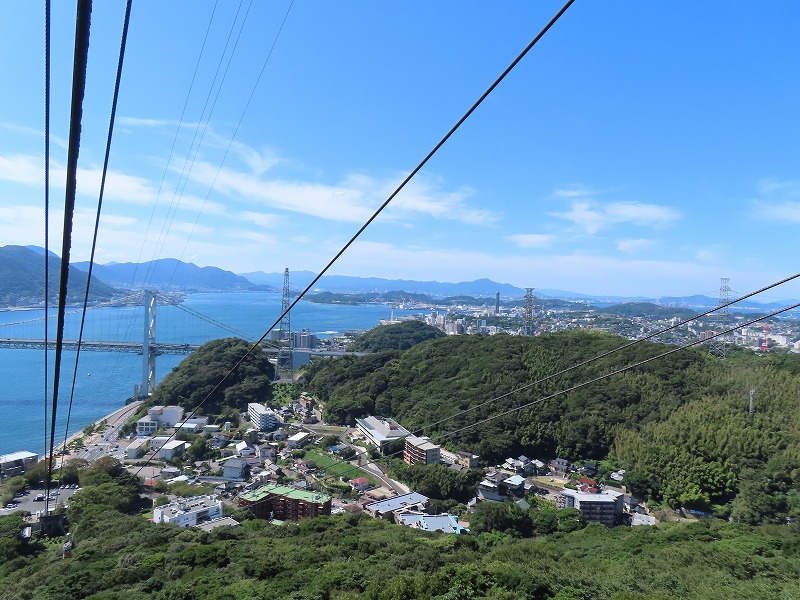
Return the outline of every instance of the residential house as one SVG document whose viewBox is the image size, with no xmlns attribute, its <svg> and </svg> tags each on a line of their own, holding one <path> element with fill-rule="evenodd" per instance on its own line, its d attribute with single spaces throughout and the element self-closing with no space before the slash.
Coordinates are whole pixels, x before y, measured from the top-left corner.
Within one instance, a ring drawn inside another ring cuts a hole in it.
<svg viewBox="0 0 800 600">
<path fill-rule="evenodd" d="M 563 477 L 568 476 L 573 469 L 573 465 L 567 460 L 562 458 L 557 458 L 550 462 L 550 468 L 552 472 L 556 475 Z"/>
<path fill-rule="evenodd" d="M 366 504 L 364 508 L 369 514 L 375 517 L 384 518 L 391 514 L 394 515 L 404 512 L 423 512 L 430 498 L 416 492 L 406 494 Z"/>
<path fill-rule="evenodd" d="M 255 456 L 259 454 L 256 448 L 252 446 L 246 441 L 242 441 L 237 443 L 235 447 L 237 455 L 243 458 L 247 458 Z"/>
<path fill-rule="evenodd" d="M 478 467 L 479 456 L 468 452 L 460 451 L 456 453 L 456 464 L 462 465 L 468 469 L 473 469 Z"/>
<path fill-rule="evenodd" d="M 228 479 L 241 480 L 246 480 L 249 476 L 249 465 L 243 458 L 232 458 L 225 461 L 223 468 L 223 476 Z"/>
<path fill-rule="evenodd" d="M 364 477 L 357 477 L 359 478 L 352 479 L 348 482 L 353 490 L 360 492 L 365 490 L 370 487 L 370 482 L 368 478 Z"/>
<path fill-rule="evenodd" d="M 397 523 L 403 525 L 427 531 L 438 531 L 459 534 L 470 530 L 460 525 L 456 516 L 450 514 L 430 515 L 419 512 L 404 512 L 397 515 Z"/>
</svg>

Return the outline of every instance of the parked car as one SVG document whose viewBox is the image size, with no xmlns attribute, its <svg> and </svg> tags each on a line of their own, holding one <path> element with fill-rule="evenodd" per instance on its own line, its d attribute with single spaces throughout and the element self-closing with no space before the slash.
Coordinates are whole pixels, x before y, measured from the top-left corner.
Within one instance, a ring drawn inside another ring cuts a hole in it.
<svg viewBox="0 0 800 600">
<path fill-rule="evenodd" d="M 39 494 L 38 493 L 34 499 L 34 501 L 44 501 L 45 497 L 44 494 L 40 494 L 42 493 Z"/>
</svg>

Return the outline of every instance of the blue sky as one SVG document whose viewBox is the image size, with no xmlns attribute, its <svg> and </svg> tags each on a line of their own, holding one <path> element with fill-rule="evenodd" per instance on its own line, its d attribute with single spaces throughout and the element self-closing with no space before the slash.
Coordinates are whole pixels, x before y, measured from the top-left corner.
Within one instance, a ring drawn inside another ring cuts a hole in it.
<svg viewBox="0 0 800 600">
<path fill-rule="evenodd" d="M 800 46 L 797 42 L 800 4 L 793 2 L 594 2 L 579 0 L 332 269 L 332 274 L 456 282 L 485 277 L 519 286 L 619 295 L 714 295 L 723 276 L 742 294 L 799 271 L 795 240 L 800 230 Z M 103 263 L 171 258 L 238 271 L 319 270 L 561 6 L 553 2 L 218 2 L 134 2 L 96 261 Z M 43 24 L 40 3 L 4 2 L 0 22 L 1 73 L 5 91 L 0 98 L 0 244 L 43 245 Z M 87 260 L 89 255 L 124 5 L 112 0 L 94 3 L 72 259 Z M 53 19 L 51 246 L 59 250 L 68 124 L 74 5 L 59 1 Z M 800 297 L 800 285 L 788 285 L 761 299 Z"/>
</svg>

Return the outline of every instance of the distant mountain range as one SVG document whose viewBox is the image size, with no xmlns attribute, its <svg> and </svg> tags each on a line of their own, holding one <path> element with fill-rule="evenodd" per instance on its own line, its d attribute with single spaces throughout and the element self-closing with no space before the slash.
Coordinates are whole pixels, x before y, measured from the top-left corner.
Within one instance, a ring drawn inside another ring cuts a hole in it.
<svg viewBox="0 0 800 600">
<path fill-rule="evenodd" d="M 201 267 L 175 259 L 161 259 L 142 263 L 121 263 L 95 264 L 93 268 L 92 300 L 102 300 L 147 287 L 164 291 L 195 292 L 280 291 L 283 287 L 284 273 L 253 272 L 238 274 L 215 267 Z M 467 296 L 492 299 L 498 293 L 504 301 L 523 298 L 527 290 L 505 283 L 499 283 L 486 278 L 458 283 L 358 277 L 332 275 L 322 277 L 313 288 L 313 292 L 356 293 L 373 293 L 402 292 L 410 294 L 423 294 L 436 298 Z M 0 306 L 35 306 L 41 304 L 43 293 L 43 249 L 36 246 L 0 246 Z M 644 297 L 596 296 L 555 289 L 534 289 L 534 296 L 539 299 L 561 299 L 598 307 L 606 307 L 633 302 L 656 304 L 661 307 L 693 309 L 709 309 L 718 305 L 718 299 L 702 295 L 653 298 Z M 70 303 L 82 300 L 82 290 L 85 285 L 88 261 L 71 265 L 70 286 Z M 316 275 L 309 271 L 290 271 L 290 285 L 294 293 L 306 288 Z M 786 305 L 777 302 L 763 303 L 745 300 L 731 310 L 763 310 Z M 57 294 L 59 258 L 51 252 L 50 294 L 52 303 Z M 80 282 L 80 291 L 75 287 Z"/>
<path fill-rule="evenodd" d="M 33 307 L 43 305 L 44 297 L 44 250 L 40 248 L 31 248 L 20 246 L 2 246 L 0 250 L 0 306 L 10 306 Z M 83 303 L 87 274 L 70 265 L 68 279 L 67 304 Z M 58 304 L 61 259 L 51 252 L 48 263 L 48 304 L 52 306 Z M 115 294 L 116 290 L 93 276 L 90 291 L 90 298 L 93 302 L 110 300 Z"/>
<path fill-rule="evenodd" d="M 353 292 L 361 293 L 399 291 L 441 297 L 464 295 L 477 296 L 494 296 L 498 291 L 503 298 L 525 296 L 525 290 L 509 284 L 498 283 L 487 279 L 480 279 L 470 282 L 453 283 L 430 281 L 396 280 L 333 275 L 322 277 L 313 288 L 314 291 L 325 291 L 342 293 Z M 284 273 L 277 273 L 254 272 L 241 274 L 252 282 L 271 286 L 281 289 L 283 285 Z M 290 272 L 290 285 L 292 289 L 298 290 L 305 289 L 317 274 L 309 271 Z"/>
<path fill-rule="evenodd" d="M 268 291 L 274 288 L 256 284 L 243 277 L 216 267 L 201 267 L 174 259 L 167 258 L 143 263 L 112 263 L 104 265 L 94 264 L 93 275 L 110 285 L 130 289 L 141 289 L 148 287 L 164 290 L 190 292 L 247 291 Z M 77 269 L 88 272 L 89 262 L 73 263 Z"/>
</svg>

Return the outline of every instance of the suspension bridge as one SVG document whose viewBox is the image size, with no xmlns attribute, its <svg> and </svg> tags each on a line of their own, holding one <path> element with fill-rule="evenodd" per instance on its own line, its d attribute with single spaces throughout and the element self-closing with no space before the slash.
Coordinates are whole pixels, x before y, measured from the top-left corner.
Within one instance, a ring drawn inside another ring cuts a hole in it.
<svg viewBox="0 0 800 600">
<path fill-rule="evenodd" d="M 141 395 L 154 391 L 156 380 L 156 358 L 161 355 L 189 355 L 204 343 L 222 337 L 238 337 L 252 342 L 255 338 L 215 319 L 183 305 L 179 298 L 149 290 L 145 290 L 126 297 L 88 307 L 84 321 L 84 334 L 79 342 L 81 310 L 68 312 L 62 346 L 67 351 L 116 352 L 134 353 L 142 356 Z M 50 329 L 44 339 L 45 319 L 44 315 L 0 324 L 0 349 L 55 349 L 54 322 L 56 315 L 54 310 L 47 318 Z M 278 356 L 282 346 L 278 341 L 262 343 L 263 351 Z M 167 331 L 166 341 L 158 340 L 156 334 L 159 326 Z M 165 311 L 168 321 L 165 329 L 163 319 Z"/>
</svg>

